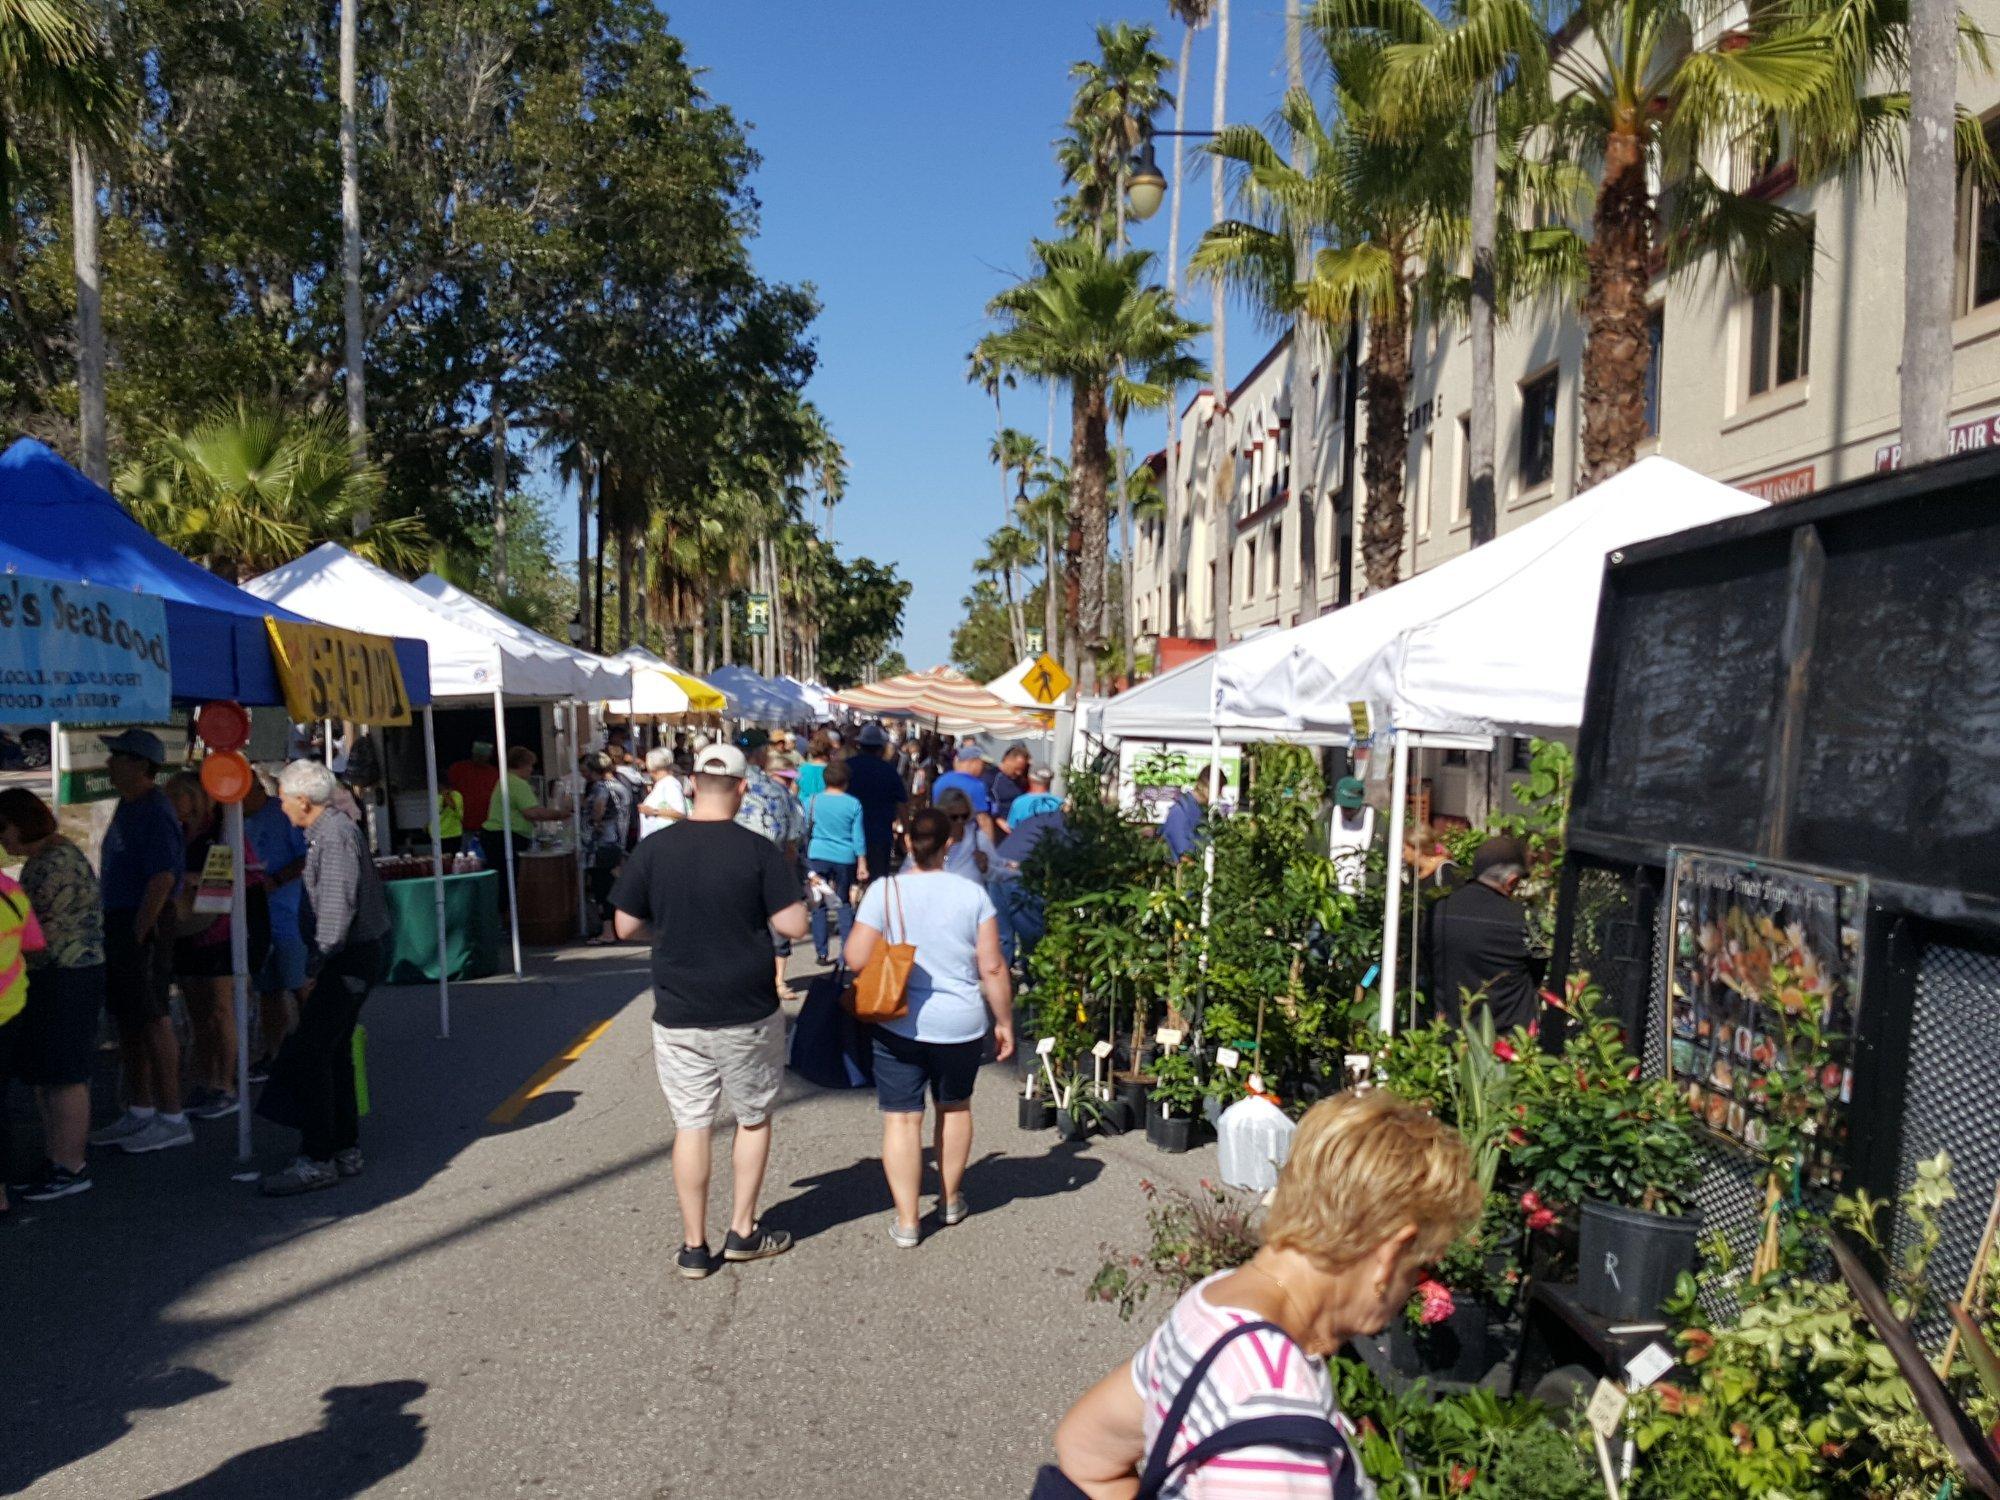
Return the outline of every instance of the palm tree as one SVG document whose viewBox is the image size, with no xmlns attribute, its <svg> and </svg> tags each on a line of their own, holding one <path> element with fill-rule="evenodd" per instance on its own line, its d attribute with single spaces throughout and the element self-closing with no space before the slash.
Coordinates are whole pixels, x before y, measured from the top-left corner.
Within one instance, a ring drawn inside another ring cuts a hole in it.
<svg viewBox="0 0 2000 1500">
<path fill-rule="evenodd" d="M 73 240 L 77 303 L 80 459 L 85 473 L 102 485 L 110 480 L 105 405 L 105 353 L 99 276 L 94 152 L 110 147 L 118 137 L 127 101 L 105 49 L 96 8 L 85 0 L 0 0 L 0 282 L 16 310 L 23 307 L 18 233 L 14 217 L 19 138 L 28 134 L 67 138 L 71 165 Z M 27 350 L 47 386 L 55 385 L 53 359 L 33 319 L 20 317 Z"/>
<path fill-rule="evenodd" d="M 1185 167 L 1185 110 L 1188 74 L 1191 62 L 1194 31 L 1207 22 L 1213 9 L 1213 0 L 1168 0 L 1169 13 L 1183 25 L 1174 92 L 1174 116 L 1166 282 L 1169 299 L 1176 311 L 1180 308 L 1179 260 L 1181 241 L 1181 196 Z M 1169 635 L 1178 631 L 1180 598 L 1185 586 L 1180 574 L 1179 521 L 1169 504 L 1163 522 L 1161 570 L 1165 583 L 1164 628 Z M 1178 494 L 1179 452 L 1181 437 L 1177 394 L 1170 386 L 1167 406 L 1169 474 L 1177 480 L 1171 488 Z"/>
<path fill-rule="evenodd" d="M 341 178 L 342 272 L 346 375 L 345 391 L 348 434 L 357 462 L 365 457 L 367 444 L 364 375 L 365 340 L 361 288 L 361 247 L 357 94 L 359 0 L 340 0 L 339 35 L 339 147 Z"/>
<path fill-rule="evenodd" d="M 1018 526 L 1010 525 L 996 530 L 987 539 L 985 551 L 974 564 L 975 570 L 1000 582 L 1004 596 L 1010 643 L 1017 661 L 1026 655 L 1027 649 L 1025 621 L 1019 586 L 1019 571 L 1034 562 L 1038 549 L 1034 538 Z"/>
<path fill-rule="evenodd" d="M 1063 658 L 1061 574 L 1058 535 L 1067 529 L 1070 512 L 1070 469 L 1063 460 L 1050 458 L 1032 477 L 1038 488 L 1033 496 L 1028 495 L 1024 486 L 1016 505 L 1023 529 L 1038 540 L 1043 549 L 1044 583 L 1044 650 L 1059 659 Z"/>
<path fill-rule="evenodd" d="M 136 518 L 167 543 L 227 578 L 252 576 L 291 561 L 322 542 L 334 541 L 389 570 L 411 574 L 428 565 L 433 543 L 417 518 L 371 519 L 383 491 L 382 471 L 366 461 L 355 463 L 337 419 L 329 415 L 302 416 L 240 401 L 211 413 L 184 433 L 158 431 L 144 454 L 119 473 L 115 489 Z"/>
<path fill-rule="evenodd" d="M 1954 285 L 1954 238 L 1941 231 L 1955 216 L 1955 165 L 1952 147 L 1957 77 L 1955 0 L 1909 0 L 1909 108 L 1906 222 L 1906 256 L 1900 426 L 1904 464 L 1913 465 L 1943 457 L 1947 451 L 1952 369 L 1951 302 Z"/>
<path fill-rule="evenodd" d="M 1084 189 L 1078 205 L 1096 205 L 1098 220 L 1092 229 L 1101 244 L 1106 204 L 1114 227 L 1113 244 L 1122 247 L 1125 242 L 1124 190 L 1129 161 L 1145 139 L 1154 113 L 1174 100 L 1161 85 L 1170 60 L 1152 48 L 1157 35 L 1150 26 L 1099 25 L 1096 32 L 1100 57 L 1074 64 L 1070 74 L 1079 81 L 1068 120 L 1073 134 L 1060 153 L 1068 178 Z"/>
<path fill-rule="evenodd" d="M 1245 285 L 1266 308 L 1332 331 L 1361 311 L 1368 319 L 1364 384 L 1367 411 L 1366 514 L 1363 531 L 1364 565 L 1372 588 L 1396 582 L 1403 542 L 1403 495 L 1413 299 L 1418 269 L 1452 260 L 1453 204 L 1462 200 L 1464 154 L 1444 138 L 1415 143 L 1382 129 L 1376 108 L 1382 72 L 1380 49 L 1356 42 L 1338 53 L 1337 124 L 1329 131 L 1307 93 L 1288 93 L 1279 118 L 1303 143 L 1304 170 L 1295 166 L 1255 127 L 1233 126 L 1208 147 L 1219 168 L 1232 167 L 1256 220 L 1222 222 L 1203 237 L 1191 266 L 1214 282 Z M 1295 232 L 1317 243 L 1309 279 L 1297 281 Z M 1226 598 L 1227 526 L 1217 532 L 1217 595 Z"/>
<path fill-rule="evenodd" d="M 982 339 L 967 356 L 966 377 L 969 383 L 978 385 L 993 400 L 995 420 L 995 440 L 989 452 L 996 465 L 1001 463 L 999 453 L 1008 430 L 1005 425 L 1002 398 L 1003 390 L 1016 387 L 1016 377 L 996 360 Z M 1001 464 L 1000 481 L 1003 520 L 1010 512 L 1010 495 L 1007 467 Z"/>
<path fill-rule="evenodd" d="M 1526 96 L 1538 104 L 1546 87 L 1547 50 L 1540 20 L 1530 0 L 1458 0 L 1448 20 L 1417 0 L 1319 0 L 1314 18 L 1336 48 L 1361 39 L 1394 45 L 1384 109 L 1391 124 L 1407 133 L 1427 134 L 1437 116 L 1457 112 L 1467 116 L 1470 145 L 1470 350 L 1472 367 L 1467 508 L 1472 546 L 1491 540 L 1498 528 L 1495 495 L 1496 398 L 1494 348 L 1498 301 L 1500 143 L 1496 98 L 1497 80 L 1507 80 L 1517 104 Z M 1463 82 L 1483 64 L 1486 69 L 1466 88 Z"/>
<path fill-rule="evenodd" d="M 993 353 L 1009 366 L 1039 378 L 1064 381 L 1071 391 L 1071 497 L 1080 528 L 1079 598 L 1073 621 L 1079 664 L 1087 686 L 1095 682 L 1095 655 L 1105 647 L 1105 572 L 1108 549 L 1107 488 L 1111 458 L 1107 442 L 1111 387 L 1117 381 L 1121 398 L 1142 406 L 1164 400 L 1164 393 L 1146 374 L 1169 356 L 1178 356 L 1200 329 L 1175 315 L 1162 289 L 1143 284 L 1153 256 L 1137 251 L 1109 253 L 1085 239 L 1036 243 L 1039 274 L 994 298 L 989 309 L 1003 324 L 992 337 Z M 1131 380 L 1116 374 L 1123 363 L 1142 373 Z"/>
<path fill-rule="evenodd" d="M 1210 450 L 1210 513 L 1214 537 L 1215 579 L 1212 631 L 1218 649 L 1228 643 L 1234 545 L 1232 504 L 1235 478 L 1234 445 L 1229 429 L 1229 393 L 1226 352 L 1226 289 L 1219 279 L 1212 285 L 1211 322 L 1212 403 L 1210 419 L 1215 428 Z M 1219 137 L 1227 128 L 1227 87 L 1230 23 L 1229 0 L 1215 0 L 1216 37 L 1211 129 Z M 1224 182 L 1219 166 L 1211 175 L 1211 231 L 1224 221 Z"/>
</svg>

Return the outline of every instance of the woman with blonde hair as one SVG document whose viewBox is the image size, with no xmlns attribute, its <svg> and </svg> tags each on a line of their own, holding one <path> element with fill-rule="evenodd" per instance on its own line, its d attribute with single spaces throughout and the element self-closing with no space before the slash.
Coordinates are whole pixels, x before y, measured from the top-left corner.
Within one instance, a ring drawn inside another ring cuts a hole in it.
<svg viewBox="0 0 2000 1500">
<path fill-rule="evenodd" d="M 1352 1451 L 1324 1359 L 1352 1337 L 1378 1333 L 1400 1314 L 1426 1269 L 1475 1221 L 1481 1202 L 1467 1150 L 1456 1132 L 1393 1093 L 1375 1090 L 1320 1102 L 1301 1121 L 1262 1227 L 1262 1246 L 1244 1266 L 1209 1277 L 1185 1293 L 1138 1355 L 1085 1394 L 1062 1421 L 1054 1438 L 1059 1467 L 1043 1471 L 1036 1495 L 1213 1500 L 1221 1496 L 1289 1500 L 1373 1494 Z"/>
</svg>

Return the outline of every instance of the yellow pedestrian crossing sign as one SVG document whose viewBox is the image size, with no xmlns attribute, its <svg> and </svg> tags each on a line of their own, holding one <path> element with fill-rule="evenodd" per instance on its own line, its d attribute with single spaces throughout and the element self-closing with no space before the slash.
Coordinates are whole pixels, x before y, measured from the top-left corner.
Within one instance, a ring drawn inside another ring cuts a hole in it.
<svg viewBox="0 0 2000 1500">
<path fill-rule="evenodd" d="M 1037 702 L 1044 705 L 1053 705 L 1068 692 L 1073 681 L 1059 663 L 1045 652 L 1033 664 L 1023 678 L 1023 688 Z"/>
</svg>

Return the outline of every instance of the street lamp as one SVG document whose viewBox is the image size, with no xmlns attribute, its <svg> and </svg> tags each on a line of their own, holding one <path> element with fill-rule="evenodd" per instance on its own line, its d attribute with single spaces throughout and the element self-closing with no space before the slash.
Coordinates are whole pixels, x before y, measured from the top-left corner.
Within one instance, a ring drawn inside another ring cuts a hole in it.
<svg viewBox="0 0 2000 1500">
<path fill-rule="evenodd" d="M 1150 132 L 1142 144 L 1127 179 L 1127 216 L 1136 221 L 1144 221 L 1151 218 L 1161 206 L 1167 189 L 1167 181 L 1157 162 Z"/>
<path fill-rule="evenodd" d="M 571 616 L 567 626 L 567 633 L 572 646 L 581 646 L 585 633 L 581 613 Z"/>
</svg>

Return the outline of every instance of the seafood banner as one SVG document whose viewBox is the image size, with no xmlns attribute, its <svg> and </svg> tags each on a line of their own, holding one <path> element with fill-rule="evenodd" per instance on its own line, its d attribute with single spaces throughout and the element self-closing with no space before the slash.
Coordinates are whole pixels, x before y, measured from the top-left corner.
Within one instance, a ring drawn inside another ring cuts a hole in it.
<svg viewBox="0 0 2000 1500">
<path fill-rule="evenodd" d="M 1670 1071 L 1706 1128 L 1724 1140 L 1762 1156 L 1794 1141 L 1808 1185 L 1841 1187 L 1852 1089 L 1851 1051 L 1862 964 L 1861 921 L 1865 894 L 1860 884 L 1728 857 L 1677 852 L 1673 858 L 1667 1011 Z"/>
</svg>

